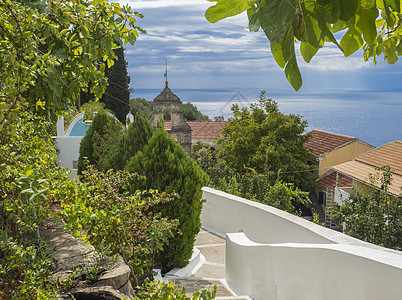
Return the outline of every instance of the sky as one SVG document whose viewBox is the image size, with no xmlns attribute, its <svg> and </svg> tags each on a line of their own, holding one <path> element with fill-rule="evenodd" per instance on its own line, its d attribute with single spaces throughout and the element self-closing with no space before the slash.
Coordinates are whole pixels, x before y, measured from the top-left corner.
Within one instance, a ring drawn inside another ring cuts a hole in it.
<svg viewBox="0 0 402 300">
<path fill-rule="evenodd" d="M 165 59 L 168 59 L 169 79 L 172 87 L 196 89 L 215 88 L 246 88 L 253 87 L 267 89 L 278 89 L 293 91 L 286 79 L 283 70 L 277 66 L 269 49 L 269 43 L 263 32 L 249 33 L 244 29 L 248 26 L 246 13 L 211 24 L 204 17 L 206 9 L 214 3 L 204 0 L 166 0 L 136 1 L 119 0 L 120 4 L 127 4 L 144 15 L 144 19 L 138 20 L 138 24 L 146 30 L 147 34 L 140 36 L 134 46 L 127 46 L 126 57 L 134 88 L 158 88 L 164 80 Z M 299 54 L 298 60 L 303 78 L 303 86 L 301 90 L 342 88 L 343 89 L 377 89 L 386 90 L 398 88 L 402 79 L 401 61 L 391 66 L 379 59 L 378 65 L 363 60 L 361 52 L 346 59 L 335 45 L 328 43 L 313 59 L 311 63 L 304 63 Z"/>
<path fill-rule="evenodd" d="M 129 4 L 134 10 L 143 14 L 144 18 L 138 20 L 137 24 L 146 30 L 148 34 L 141 34 L 134 46 L 127 45 L 125 53 L 131 80 L 130 85 L 134 90 L 132 97 L 143 97 L 151 101 L 164 87 L 165 58 L 168 63 L 168 75 L 169 87 L 185 102 L 199 103 L 201 111 L 213 116 L 222 114 L 222 103 L 237 100 L 247 102 L 256 101 L 261 90 L 267 90 L 267 96 L 272 98 L 289 113 L 298 105 L 297 101 L 317 100 L 319 105 L 330 104 L 336 99 L 358 100 L 363 105 L 382 98 L 386 103 L 394 105 L 396 98 L 402 104 L 402 60 L 390 66 L 379 57 L 377 65 L 364 61 L 361 51 L 346 59 L 335 45 L 328 43 L 318 53 L 309 64 L 305 63 L 298 52 L 298 61 L 303 79 L 303 87 L 296 93 L 286 80 L 283 69 L 276 65 L 269 48 L 269 42 L 262 31 L 250 33 L 245 30 L 248 25 L 246 13 L 211 24 L 204 18 L 205 10 L 215 3 L 204 0 L 116 0 L 121 4 Z M 393 113 L 398 109 L 402 116 L 402 105 L 390 108 Z M 402 140 L 402 129 L 397 129 L 397 137 Z M 388 125 L 394 127 L 402 124 L 402 120 Z M 213 101 L 221 103 L 219 107 L 214 106 Z M 228 105 L 226 111 L 230 110 Z"/>
</svg>

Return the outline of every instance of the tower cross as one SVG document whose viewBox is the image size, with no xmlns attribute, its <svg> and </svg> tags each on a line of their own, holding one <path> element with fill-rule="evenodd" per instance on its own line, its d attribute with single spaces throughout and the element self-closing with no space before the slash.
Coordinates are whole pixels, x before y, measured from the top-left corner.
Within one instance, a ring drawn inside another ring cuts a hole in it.
<svg viewBox="0 0 402 300">
<path fill-rule="evenodd" d="M 167 88 L 168 86 L 168 72 L 167 59 L 165 59 L 165 61 L 166 69 L 164 74 L 165 78 L 165 84 Z"/>
</svg>

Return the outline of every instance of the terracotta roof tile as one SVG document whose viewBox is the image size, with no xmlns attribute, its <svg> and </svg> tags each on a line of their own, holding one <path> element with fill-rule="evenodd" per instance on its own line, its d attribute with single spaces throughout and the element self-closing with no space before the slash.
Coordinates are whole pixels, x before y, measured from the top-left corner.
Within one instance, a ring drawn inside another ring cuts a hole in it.
<svg viewBox="0 0 402 300">
<path fill-rule="evenodd" d="M 354 159 L 356 161 L 367 164 L 374 167 L 380 168 L 386 165 L 389 165 L 393 172 L 398 175 L 402 176 L 402 141 L 394 141 L 374 149 L 359 156 Z"/>
<path fill-rule="evenodd" d="M 310 132 L 313 136 L 305 143 L 305 147 L 313 150 L 313 156 L 318 157 L 321 155 L 331 151 L 338 147 L 339 147 L 348 143 L 356 138 L 349 136 L 328 132 L 316 129 Z"/>
<path fill-rule="evenodd" d="M 376 167 L 354 160 L 337 165 L 332 168 L 333 169 L 346 175 L 356 179 L 362 182 L 369 183 L 369 174 L 373 174 L 373 175 L 378 173 L 375 168 Z M 399 195 L 401 193 L 402 181 L 402 176 L 397 174 L 393 174 L 391 185 L 389 187 L 389 192 L 395 195 Z M 377 188 L 381 184 L 376 184 Z"/>
<path fill-rule="evenodd" d="M 337 179 L 337 172 L 332 172 L 332 173 L 324 177 L 321 178 L 316 182 L 323 186 L 328 188 L 333 191 L 335 190 Z M 353 179 L 341 173 L 338 173 L 338 182 L 339 187 L 352 187 L 353 181 Z"/>
<path fill-rule="evenodd" d="M 187 122 L 190 126 L 192 130 L 192 139 L 217 139 L 222 131 L 226 123 L 226 121 L 187 121 Z M 167 130 L 170 130 L 171 126 L 171 122 L 165 122 L 163 127 Z"/>
</svg>

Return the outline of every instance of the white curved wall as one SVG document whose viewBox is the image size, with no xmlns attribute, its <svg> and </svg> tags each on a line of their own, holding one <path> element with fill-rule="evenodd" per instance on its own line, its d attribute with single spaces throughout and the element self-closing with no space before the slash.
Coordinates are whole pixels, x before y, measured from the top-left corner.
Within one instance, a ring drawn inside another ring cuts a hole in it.
<svg viewBox="0 0 402 300">
<path fill-rule="evenodd" d="M 255 243 L 251 241 L 242 233 L 227 234 L 226 251 L 226 280 L 240 294 L 250 295 L 255 299 L 285 300 L 292 299 L 297 300 L 350 299 L 379 300 L 377 299 L 398 300 L 402 299 L 402 256 L 356 246 L 333 244 L 276 244 L 272 245 Z"/>
<path fill-rule="evenodd" d="M 207 200 L 203 208 L 201 215 L 202 226 L 222 237 L 227 233 L 243 232 L 253 241 L 261 243 L 284 243 L 288 242 L 313 243 L 343 243 L 359 245 L 364 244 L 370 247 L 380 248 L 377 246 L 363 242 L 340 233 L 323 227 L 301 218 L 270 206 L 255 202 L 220 191 L 206 187 L 203 187 L 203 198 Z"/>
<path fill-rule="evenodd" d="M 317 299 L 402 299 L 402 253 L 364 242 L 315 224 L 277 209 L 209 188 L 203 188 L 203 197 L 206 201 L 201 215 L 202 227 L 224 237 L 226 232 L 226 278 L 231 287 L 240 294 L 246 294 L 260 300 L 292 299 L 296 300 Z"/>
</svg>

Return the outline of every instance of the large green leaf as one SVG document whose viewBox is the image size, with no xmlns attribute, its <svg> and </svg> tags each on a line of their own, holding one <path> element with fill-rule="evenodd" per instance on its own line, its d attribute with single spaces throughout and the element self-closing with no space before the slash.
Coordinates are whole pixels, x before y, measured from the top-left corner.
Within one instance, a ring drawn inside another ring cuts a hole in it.
<svg viewBox="0 0 402 300">
<path fill-rule="evenodd" d="M 397 12 L 399 13 L 400 11 L 400 0 L 383 0 L 384 5 L 386 8 L 390 7 L 392 11 Z"/>
<path fill-rule="evenodd" d="M 301 17 L 299 21 L 297 29 L 299 36 L 301 40 L 306 42 L 316 48 L 323 46 L 323 41 L 322 32 L 319 26 L 318 21 L 314 17 L 314 13 L 316 9 L 315 5 L 311 5 L 307 6 L 306 3 L 301 3 Z M 314 2 L 309 2 L 312 3 Z"/>
<path fill-rule="evenodd" d="M 273 55 L 275 60 L 280 67 L 283 68 L 285 67 L 287 62 L 291 59 L 291 57 L 295 56 L 294 43 L 294 37 L 292 27 L 293 26 L 289 25 L 286 31 L 285 36 L 282 42 L 283 43 L 270 43 L 271 47 L 271 51 Z"/>
<path fill-rule="evenodd" d="M 395 26 L 397 21 L 396 18 L 395 14 L 392 12 L 400 12 L 400 1 L 398 0 L 383 0 L 383 4 L 384 8 L 383 12 L 383 16 L 385 19 L 389 27 L 392 28 Z"/>
<path fill-rule="evenodd" d="M 300 51 L 304 60 L 308 63 L 309 63 L 316 53 L 317 53 L 318 49 L 305 42 L 301 42 L 300 49 Z"/>
<path fill-rule="evenodd" d="M 355 52 L 360 48 L 362 47 L 363 43 L 363 41 L 361 37 L 361 34 L 354 29 L 349 29 L 345 34 L 341 40 L 340 44 L 344 51 L 344 56 L 347 57 L 354 53 Z"/>
<path fill-rule="evenodd" d="M 353 18 L 357 10 L 358 6 L 358 0 L 336 0 L 339 2 L 340 15 L 339 17 L 341 20 L 346 22 Z"/>
<path fill-rule="evenodd" d="M 283 56 L 286 62 L 289 61 L 292 56 L 295 56 L 294 43 L 294 38 L 293 29 L 291 25 L 288 25 L 288 26 L 285 32 L 285 35 L 281 43 L 282 47 Z"/>
<path fill-rule="evenodd" d="M 329 4 L 324 7 L 325 13 L 325 20 L 329 23 L 334 24 L 339 20 L 340 12 L 339 2 L 337 1 L 331 1 Z"/>
<path fill-rule="evenodd" d="M 271 41 L 270 45 L 271 51 L 276 62 L 281 68 L 284 68 L 286 65 L 286 61 L 284 58 L 282 49 L 282 45 L 278 43 L 272 43 Z"/>
<path fill-rule="evenodd" d="M 271 43 L 281 43 L 285 35 L 288 25 L 292 25 L 296 29 L 298 21 L 296 15 L 297 0 L 268 0 L 262 3 L 259 12 L 259 19 L 261 26 Z"/>
<path fill-rule="evenodd" d="M 253 7 L 249 9 L 248 8 L 247 13 L 249 21 L 249 25 L 247 29 L 250 32 L 257 32 L 260 28 L 259 16 L 258 13 L 259 7 Z"/>
<path fill-rule="evenodd" d="M 356 27 L 363 35 L 365 41 L 370 44 L 374 42 L 377 36 L 377 30 L 375 22 L 378 16 L 378 11 L 375 7 L 370 9 L 361 9 L 357 17 Z"/>
<path fill-rule="evenodd" d="M 292 86 L 296 91 L 299 90 L 302 85 L 302 79 L 300 71 L 295 56 L 293 56 L 288 62 L 285 68 L 285 74 L 287 79 Z"/>
<path fill-rule="evenodd" d="M 217 3 L 213 6 L 208 8 L 205 14 L 206 19 L 210 22 L 214 23 L 225 18 L 237 15 L 250 8 L 249 0 L 215 0 Z"/>
</svg>

